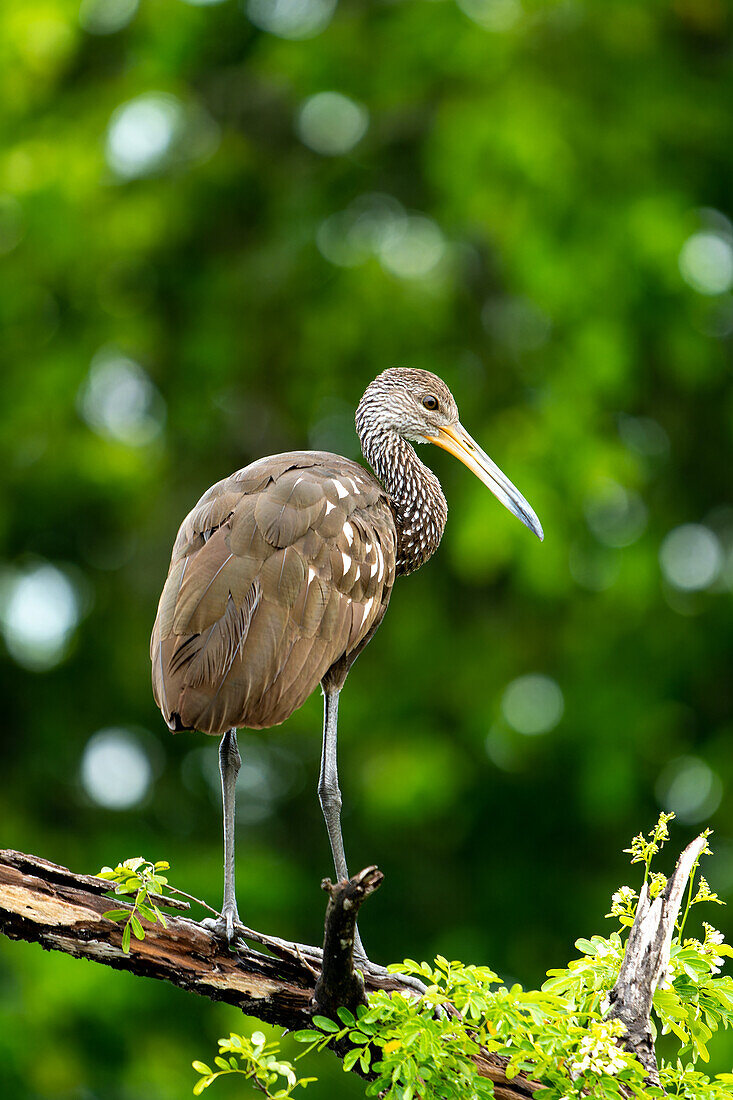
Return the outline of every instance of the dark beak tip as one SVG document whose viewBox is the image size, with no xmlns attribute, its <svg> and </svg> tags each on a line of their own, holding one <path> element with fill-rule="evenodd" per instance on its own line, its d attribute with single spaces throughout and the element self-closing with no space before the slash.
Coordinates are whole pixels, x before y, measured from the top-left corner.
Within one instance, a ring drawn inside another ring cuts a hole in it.
<svg viewBox="0 0 733 1100">
<path fill-rule="evenodd" d="M 532 511 L 526 511 L 523 509 L 518 514 L 520 519 L 529 530 L 534 533 L 540 542 L 544 542 L 544 532 L 541 524 L 536 514 Z"/>
</svg>

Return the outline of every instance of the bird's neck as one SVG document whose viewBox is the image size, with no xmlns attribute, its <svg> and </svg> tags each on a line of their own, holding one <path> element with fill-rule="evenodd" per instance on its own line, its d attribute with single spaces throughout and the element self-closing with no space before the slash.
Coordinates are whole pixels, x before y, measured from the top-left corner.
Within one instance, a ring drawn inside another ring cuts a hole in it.
<svg viewBox="0 0 733 1100">
<path fill-rule="evenodd" d="M 436 475 L 420 461 L 413 446 L 394 431 L 386 430 L 378 432 L 366 432 L 361 437 L 362 449 L 365 457 L 388 492 L 397 530 L 397 574 L 404 575 L 413 572 L 428 560 L 439 546 L 447 519 L 447 503 Z"/>
</svg>

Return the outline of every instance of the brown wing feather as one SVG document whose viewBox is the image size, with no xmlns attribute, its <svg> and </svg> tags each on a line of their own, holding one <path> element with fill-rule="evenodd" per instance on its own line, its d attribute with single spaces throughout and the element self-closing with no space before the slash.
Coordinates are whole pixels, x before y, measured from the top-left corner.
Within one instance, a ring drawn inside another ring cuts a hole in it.
<svg viewBox="0 0 733 1100">
<path fill-rule="evenodd" d="M 368 471 L 349 460 L 320 452 L 297 452 L 258 461 L 214 486 L 201 499 L 180 528 L 151 640 L 154 696 L 171 728 L 196 728 L 214 735 L 234 726 L 265 727 L 283 722 L 328 675 L 341 678 L 381 621 L 394 580 L 395 528 L 385 491 Z"/>
</svg>

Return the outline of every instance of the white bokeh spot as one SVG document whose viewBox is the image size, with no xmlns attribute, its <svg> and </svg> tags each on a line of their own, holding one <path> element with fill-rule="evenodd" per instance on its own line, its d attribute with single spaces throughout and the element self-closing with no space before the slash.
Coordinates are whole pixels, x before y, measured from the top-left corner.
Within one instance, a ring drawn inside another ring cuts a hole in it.
<svg viewBox="0 0 733 1100">
<path fill-rule="evenodd" d="M 658 779 L 655 788 L 659 804 L 665 809 L 674 813 L 684 823 L 695 824 L 708 818 L 718 807 L 722 799 L 723 787 L 720 778 L 703 759 L 691 755 L 677 758 L 669 763 L 663 770 Z"/>
<path fill-rule="evenodd" d="M 383 267 L 396 276 L 407 279 L 426 277 L 437 265 L 445 253 L 445 243 L 442 232 L 434 221 L 421 215 L 408 215 L 395 223 L 378 248 L 378 256 Z"/>
<path fill-rule="evenodd" d="M 686 240 L 680 252 L 679 259 L 680 271 L 687 284 L 700 293 L 707 295 L 718 295 L 730 290 L 733 285 L 733 248 L 729 240 L 715 232 L 703 231 L 694 234 Z"/>
<path fill-rule="evenodd" d="M 81 0 L 78 17 L 80 26 L 89 33 L 99 35 L 106 35 L 114 33 L 122 29 L 129 24 L 137 12 L 139 5 L 139 0 Z"/>
<path fill-rule="evenodd" d="M 185 127 L 185 111 L 181 102 L 171 95 L 163 93 L 146 93 L 120 105 L 113 113 L 108 127 L 106 143 L 106 157 L 111 168 L 119 176 L 126 179 L 138 178 L 153 173 L 163 165 L 175 141 Z"/>
<path fill-rule="evenodd" d="M 684 591 L 695 591 L 707 588 L 716 581 L 723 567 L 724 555 L 720 541 L 714 532 L 700 524 L 685 524 L 669 532 L 662 543 L 659 554 L 660 567 L 667 582 L 675 588 Z"/>
<path fill-rule="evenodd" d="M 102 437 L 134 447 L 147 445 L 160 435 L 165 422 L 166 410 L 162 396 L 140 365 L 114 348 L 102 348 L 93 358 L 88 377 L 79 392 L 78 402 L 80 413 L 91 428 Z"/>
<path fill-rule="evenodd" d="M 495 32 L 503 32 L 511 30 L 521 19 L 523 12 L 521 0 L 457 0 L 457 4 L 468 17 L 478 25 L 487 30 Z"/>
<path fill-rule="evenodd" d="M 136 735 L 127 729 L 113 727 L 100 730 L 91 737 L 84 748 L 81 764 L 81 781 L 86 793 L 92 801 L 106 808 L 121 810 L 130 808 L 140 803 L 148 793 L 153 777 L 153 770 L 148 756 Z"/>
<path fill-rule="evenodd" d="M 79 596 L 74 585 L 64 572 L 47 562 L 39 562 L 21 570 L 11 570 L 3 577 L 0 604 L 0 621 L 5 642 L 10 654 L 18 664 L 33 671 L 45 671 L 57 665 L 65 655 L 72 636 L 81 616 Z"/>
<path fill-rule="evenodd" d="M 560 721 L 564 711 L 564 700 L 562 692 L 556 681 L 546 675 L 534 673 L 520 676 L 508 684 L 503 694 L 501 705 L 503 716 L 507 723 L 519 733 L 530 736 L 546 733 L 555 728 Z"/>
<path fill-rule="evenodd" d="M 421 214 L 407 212 L 399 201 L 392 196 L 378 193 L 369 193 L 356 198 L 344 211 L 330 216 L 319 226 L 316 236 L 316 243 L 323 256 L 336 266 L 349 267 L 364 263 L 371 257 L 376 257 L 383 268 L 391 274 L 403 279 L 419 279 L 430 275 L 444 257 L 447 247 L 443 233 L 435 221 Z"/>
<path fill-rule="evenodd" d="M 308 98 L 302 105 L 297 115 L 296 128 L 301 141 L 316 152 L 329 156 L 341 155 L 350 151 L 365 136 L 369 123 L 369 115 L 365 107 L 339 92 L 320 92 Z"/>
<path fill-rule="evenodd" d="M 337 0 L 247 0 L 246 11 L 249 18 L 259 28 L 279 37 L 296 40 L 311 38 L 322 32 L 330 22 L 336 8 Z"/>
</svg>

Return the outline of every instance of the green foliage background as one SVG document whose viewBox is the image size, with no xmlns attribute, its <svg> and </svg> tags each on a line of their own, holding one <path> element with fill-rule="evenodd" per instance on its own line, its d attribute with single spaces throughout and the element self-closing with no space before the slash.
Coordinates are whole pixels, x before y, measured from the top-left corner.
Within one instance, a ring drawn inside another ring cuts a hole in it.
<svg viewBox="0 0 733 1100">
<path fill-rule="evenodd" d="M 77 0 L 5 0 L 0 9 L 0 320 L 3 348 L 0 378 L 0 562 L 6 570 L 46 560 L 70 572 L 87 606 L 64 661 L 45 672 L 28 671 L 2 650 L 3 751 L 0 842 L 89 872 L 135 854 L 171 862 L 171 882 L 217 903 L 222 883 L 215 745 L 190 732 L 171 738 L 149 695 L 148 635 L 176 526 L 207 485 L 262 454 L 313 445 L 357 456 L 351 413 L 368 380 L 389 364 L 435 369 L 455 391 L 464 423 L 531 501 L 546 527 L 542 546 L 460 466 L 438 451 L 426 456 L 441 476 L 452 512 L 440 554 L 417 575 L 399 583 L 382 630 L 355 667 L 342 700 L 340 761 L 350 864 L 379 863 L 387 882 L 364 912 L 363 935 L 375 960 L 456 956 L 532 985 L 569 958 L 574 938 L 601 930 L 610 892 L 629 876 L 621 848 L 656 816 L 669 763 L 691 755 L 706 762 L 722 790 L 707 878 L 722 898 L 733 893 L 730 444 L 733 425 L 730 294 L 702 294 L 682 278 L 678 256 L 691 235 L 711 227 L 727 240 L 733 170 L 731 123 L 733 19 L 725 0 L 496 2 L 511 15 L 503 29 L 485 29 L 451 0 L 343 1 L 320 34 L 292 41 L 256 27 L 241 4 L 145 0 L 122 29 L 105 35 L 83 29 Z M 218 1036 L 241 1027 L 236 1012 L 148 983 L 7 942 L 0 947 L 0 1053 L 5 1094 L 36 1100 L 178 1100 L 192 1089 L 191 1057 L 206 1057 Z M 242 737 L 259 768 L 281 777 L 264 815 L 243 815 L 238 832 L 239 909 L 248 924 L 309 942 L 319 938 L 329 854 L 315 791 L 320 739 L 320 699 L 315 696 L 278 731 Z M 330 263 L 316 245 L 322 223 L 365 195 L 388 195 L 441 228 L 443 258 L 425 277 L 398 277 L 374 255 L 351 267 Z M 142 365 L 166 403 L 165 430 L 145 446 L 129 446 L 92 431 L 77 400 L 98 349 L 112 346 Z M 82 754 L 92 733 L 109 725 L 135 728 L 156 768 L 145 803 L 121 812 L 94 805 L 79 783 Z M 122 103 L 149 92 L 173 95 L 186 124 L 166 160 L 138 179 L 116 176 L 104 157 L 110 119 Z M 335 89 L 369 109 L 369 131 L 349 154 L 323 157 L 300 140 L 294 120 L 306 97 Z M 729 557 L 707 590 L 674 590 L 660 572 L 659 546 L 674 527 L 707 523 Z M 563 720 L 543 736 L 527 737 L 510 728 L 500 706 L 507 683 L 529 672 L 554 678 L 564 695 Z M 333 1063 L 309 1096 L 358 1096 L 362 1089 Z M 717 1069 L 730 1068 L 730 1051 L 717 1047 Z M 678 850 L 697 825 L 672 833 Z"/>
</svg>

